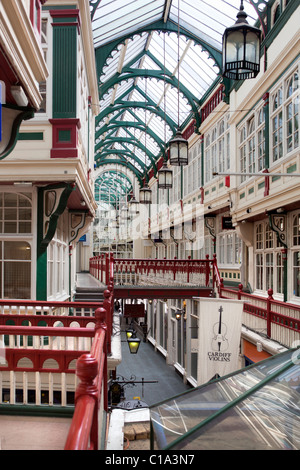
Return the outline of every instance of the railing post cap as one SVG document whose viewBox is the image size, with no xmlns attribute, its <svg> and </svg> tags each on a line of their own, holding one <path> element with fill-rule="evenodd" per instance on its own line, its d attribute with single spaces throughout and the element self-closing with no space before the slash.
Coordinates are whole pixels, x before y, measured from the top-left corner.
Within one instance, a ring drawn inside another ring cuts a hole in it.
<svg viewBox="0 0 300 470">
<path fill-rule="evenodd" d="M 97 323 L 105 323 L 106 319 L 106 309 L 105 309 L 102 307 L 98 308 L 97 308 L 95 312 L 95 316 Z"/>
<path fill-rule="evenodd" d="M 267 293 L 268 293 L 269 298 L 272 298 L 273 294 L 273 289 L 268 289 Z"/>
<path fill-rule="evenodd" d="M 92 356 L 92 355 L 87 353 L 80 356 L 77 361 L 76 366 L 76 371 L 78 376 L 83 383 L 84 384 L 92 384 L 93 381 L 97 375 L 98 371 L 98 364 L 97 359 Z"/>
<path fill-rule="evenodd" d="M 103 294 L 105 298 L 109 298 L 110 296 L 110 290 L 106 289 L 107 290 L 104 290 Z"/>
</svg>

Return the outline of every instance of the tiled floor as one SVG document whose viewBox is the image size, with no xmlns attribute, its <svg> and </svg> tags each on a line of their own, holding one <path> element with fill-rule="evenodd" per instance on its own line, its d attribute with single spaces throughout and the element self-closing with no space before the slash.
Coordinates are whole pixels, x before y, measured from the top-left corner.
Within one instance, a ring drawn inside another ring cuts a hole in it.
<svg viewBox="0 0 300 470">
<path fill-rule="evenodd" d="M 76 286 L 80 288 L 103 288 L 105 284 L 103 284 L 91 275 L 88 273 L 77 273 L 76 276 Z"/>
<path fill-rule="evenodd" d="M 140 347 L 136 355 L 130 354 L 128 346 L 125 341 L 125 333 L 122 333 L 122 355 L 122 362 L 117 368 L 117 376 L 122 377 L 128 380 L 132 377 L 133 382 L 145 382 L 132 385 L 125 386 L 125 396 L 126 400 L 131 400 L 137 396 L 149 406 L 174 396 L 191 389 L 191 387 L 183 382 L 182 377 L 177 374 L 173 366 L 167 364 L 165 359 L 160 353 L 155 351 L 154 347 L 150 343 L 141 341 Z M 121 330 L 125 330 L 125 325 L 123 325 Z"/>
</svg>

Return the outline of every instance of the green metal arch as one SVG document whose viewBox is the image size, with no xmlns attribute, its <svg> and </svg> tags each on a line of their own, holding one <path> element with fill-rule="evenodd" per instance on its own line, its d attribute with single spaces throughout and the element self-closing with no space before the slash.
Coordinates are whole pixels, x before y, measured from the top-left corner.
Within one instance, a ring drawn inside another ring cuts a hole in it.
<svg viewBox="0 0 300 470">
<path fill-rule="evenodd" d="M 98 116 L 100 121 L 105 117 L 114 111 L 127 109 L 128 108 L 140 108 L 149 110 L 149 112 L 153 113 L 162 118 L 162 119 L 166 119 L 167 124 L 171 127 L 172 131 L 175 132 L 177 128 L 177 127 L 173 120 L 171 119 L 167 116 L 165 117 L 163 112 L 152 104 L 146 103 L 144 102 L 130 101 L 126 102 L 124 102 L 113 106 L 109 106 L 104 109 Z M 98 121 L 99 120 L 96 120 L 96 125 Z"/>
<path fill-rule="evenodd" d="M 126 167 L 133 172 L 136 177 L 138 180 L 140 187 L 144 186 L 143 185 L 143 174 L 128 161 L 125 159 L 120 160 L 118 159 L 114 159 L 110 158 L 110 159 L 101 160 L 97 162 L 97 168 L 99 168 L 103 166 L 111 164 L 115 164 Z"/>
<path fill-rule="evenodd" d="M 132 121 L 116 121 L 112 120 L 109 124 L 106 124 L 102 127 L 96 131 L 95 135 L 96 141 L 102 134 L 107 133 L 109 133 L 120 127 L 125 127 L 127 128 L 132 127 L 142 131 L 145 131 L 145 127 L 144 123 L 140 122 Z M 163 148 L 164 147 L 164 143 L 152 130 L 148 128 L 147 131 L 150 136 L 157 142 L 159 146 Z"/>
<path fill-rule="evenodd" d="M 113 138 L 105 139 L 105 141 L 102 141 L 102 145 L 98 146 L 99 144 L 96 145 L 98 151 L 101 147 L 105 147 L 102 152 L 113 153 L 114 153 L 116 149 L 105 148 L 117 142 L 121 144 L 125 143 L 129 143 L 139 148 L 144 152 L 146 152 L 147 155 L 151 161 L 154 167 L 155 171 L 155 173 L 157 169 L 155 160 L 155 156 L 147 149 L 145 147 L 142 143 L 136 140 L 122 137 L 118 138 L 119 137 L 115 137 Z M 123 146 L 125 151 L 127 151 L 130 150 Z M 101 152 L 100 156 L 103 153 Z"/>
<path fill-rule="evenodd" d="M 98 174 L 95 180 L 95 184 L 99 184 L 99 182 L 98 180 L 103 178 L 104 176 L 106 180 L 106 173 L 120 175 L 120 178 L 127 180 L 127 181 L 132 187 L 132 182 L 128 175 L 127 174 L 122 172 L 122 171 L 111 169 L 107 169 L 109 170 L 104 170 L 102 173 Z"/>
<path fill-rule="evenodd" d="M 158 31 L 171 33 L 172 32 L 178 33 L 178 25 L 169 19 L 167 22 L 160 20 L 149 25 L 144 26 L 138 29 L 133 32 L 115 40 L 106 45 L 99 47 L 95 49 L 97 72 L 98 77 L 102 76 L 102 71 L 108 58 L 112 56 L 112 52 L 117 49 L 118 46 L 125 43 L 126 39 L 131 39 L 137 35 L 141 35 L 146 32 Z M 192 40 L 197 44 L 201 45 L 209 54 L 221 71 L 222 67 L 222 52 L 191 32 L 181 27 L 179 29 L 179 34 L 184 36 Z"/>
<path fill-rule="evenodd" d="M 96 162 L 97 161 L 110 155 L 117 155 L 121 157 L 121 159 L 126 161 L 127 160 L 123 157 L 126 156 L 126 155 L 136 161 L 143 169 L 144 172 L 147 168 L 147 167 L 144 162 L 139 159 L 135 154 L 128 150 L 112 149 L 108 150 L 110 151 L 105 151 L 100 154 L 99 153 L 98 159 L 96 155 L 95 158 Z"/>
</svg>

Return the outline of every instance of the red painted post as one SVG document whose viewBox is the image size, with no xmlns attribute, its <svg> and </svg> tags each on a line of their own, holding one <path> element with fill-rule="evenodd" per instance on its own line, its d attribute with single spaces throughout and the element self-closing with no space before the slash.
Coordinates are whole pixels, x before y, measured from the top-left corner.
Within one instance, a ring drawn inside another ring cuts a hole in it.
<svg viewBox="0 0 300 470">
<path fill-rule="evenodd" d="M 107 369 L 108 339 L 111 339 L 108 336 L 108 331 L 106 321 L 106 312 L 105 308 L 101 307 L 95 311 L 96 324 L 95 327 L 95 337 L 97 337 L 99 332 L 100 333 L 104 331 L 105 335 L 102 347 L 100 343 L 100 349 L 97 348 L 98 342 L 97 340 L 94 348 L 94 342 L 91 351 L 96 359 L 101 358 L 101 362 L 99 368 L 99 376 L 98 389 L 100 395 L 102 381 L 103 381 L 104 405 L 105 411 L 108 411 L 108 400 L 107 377 Z"/>
<path fill-rule="evenodd" d="M 268 289 L 267 308 L 267 337 L 270 338 L 271 338 L 271 302 L 273 299 L 273 291 L 272 289 Z"/>
<path fill-rule="evenodd" d="M 106 252 L 105 257 L 105 281 L 106 285 L 108 284 L 109 280 L 109 256 Z"/>
<path fill-rule="evenodd" d="M 241 297 L 243 289 L 243 284 L 239 284 L 238 289 L 239 287 L 238 296 L 238 300 L 241 300 Z"/>
<path fill-rule="evenodd" d="M 187 267 L 187 283 L 189 283 L 190 273 L 190 266 L 191 256 L 188 256 Z"/>
<path fill-rule="evenodd" d="M 210 285 L 209 284 L 210 271 L 209 260 L 209 256 L 207 253 L 206 258 L 206 286 Z"/>
<path fill-rule="evenodd" d="M 111 345 L 112 325 L 111 302 L 111 294 L 110 290 L 106 289 L 104 292 L 104 297 L 103 306 L 106 312 L 107 335 L 107 353 L 110 354 L 111 352 Z"/>
<path fill-rule="evenodd" d="M 76 368 L 76 372 L 81 381 L 77 388 L 75 395 L 75 411 L 65 446 L 65 450 L 87 450 L 90 440 L 90 447 L 96 451 L 98 447 L 98 413 L 97 398 L 98 392 L 94 382 L 98 372 L 98 361 L 90 354 L 83 354 L 77 361 Z M 91 430 L 91 432 L 86 431 Z"/>
</svg>

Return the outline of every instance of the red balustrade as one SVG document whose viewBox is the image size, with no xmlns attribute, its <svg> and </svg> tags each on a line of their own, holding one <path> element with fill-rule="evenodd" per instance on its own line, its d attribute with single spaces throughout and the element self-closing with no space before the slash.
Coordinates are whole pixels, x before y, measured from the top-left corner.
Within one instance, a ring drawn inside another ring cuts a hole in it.
<svg viewBox="0 0 300 470">
<path fill-rule="evenodd" d="M 98 434 L 99 426 L 98 415 L 102 397 L 104 401 L 103 409 L 107 412 L 107 376 L 106 345 L 107 327 L 105 322 L 106 316 L 106 310 L 103 308 L 98 308 L 95 313 L 96 321 L 95 336 L 90 354 L 83 354 L 77 361 L 76 372 L 81 381 L 76 391 L 75 398 L 75 410 L 65 446 L 65 450 L 98 450 Z"/>
<path fill-rule="evenodd" d="M 292 331 L 296 333 L 293 337 L 295 342 L 300 340 L 300 306 L 291 303 L 279 301 L 273 298 L 273 289 L 268 289 L 268 296 L 264 297 L 253 294 L 243 292 L 243 285 L 240 283 L 238 290 L 227 288 L 224 287 L 223 279 L 221 278 L 215 259 L 214 266 L 214 276 L 218 293 L 221 298 L 235 298 L 240 300 L 244 300 L 244 306 L 243 311 L 246 313 L 263 320 L 266 322 L 266 333 L 267 337 L 279 342 L 279 339 L 272 330 L 272 325 L 277 325 L 281 327 Z M 264 306 L 254 304 L 253 302 L 260 304 L 264 304 Z M 284 310 L 284 313 L 275 310 Z M 289 347 L 293 346 L 290 344 L 285 344 Z M 291 316 L 293 313 L 295 317 Z"/>
<path fill-rule="evenodd" d="M 102 265 L 103 255 L 94 257 L 90 261 L 90 273 L 100 281 L 101 273 L 105 273 L 105 280 L 108 285 L 113 285 L 114 278 L 117 274 L 122 275 L 133 275 L 137 274 L 147 276 L 153 275 L 153 277 L 160 276 L 164 277 L 167 275 L 172 276 L 174 282 L 177 280 L 177 275 L 185 275 L 185 279 L 181 279 L 181 282 L 189 283 L 193 274 L 201 274 L 205 276 L 203 286 L 208 286 L 210 282 L 211 270 L 214 261 L 210 260 L 208 256 L 205 260 L 194 260 L 190 257 L 187 259 L 140 259 L 134 259 L 128 258 L 114 259 L 111 253 L 111 256 L 106 255 L 106 266 Z M 101 265 L 101 271 L 96 267 Z"/>
</svg>

